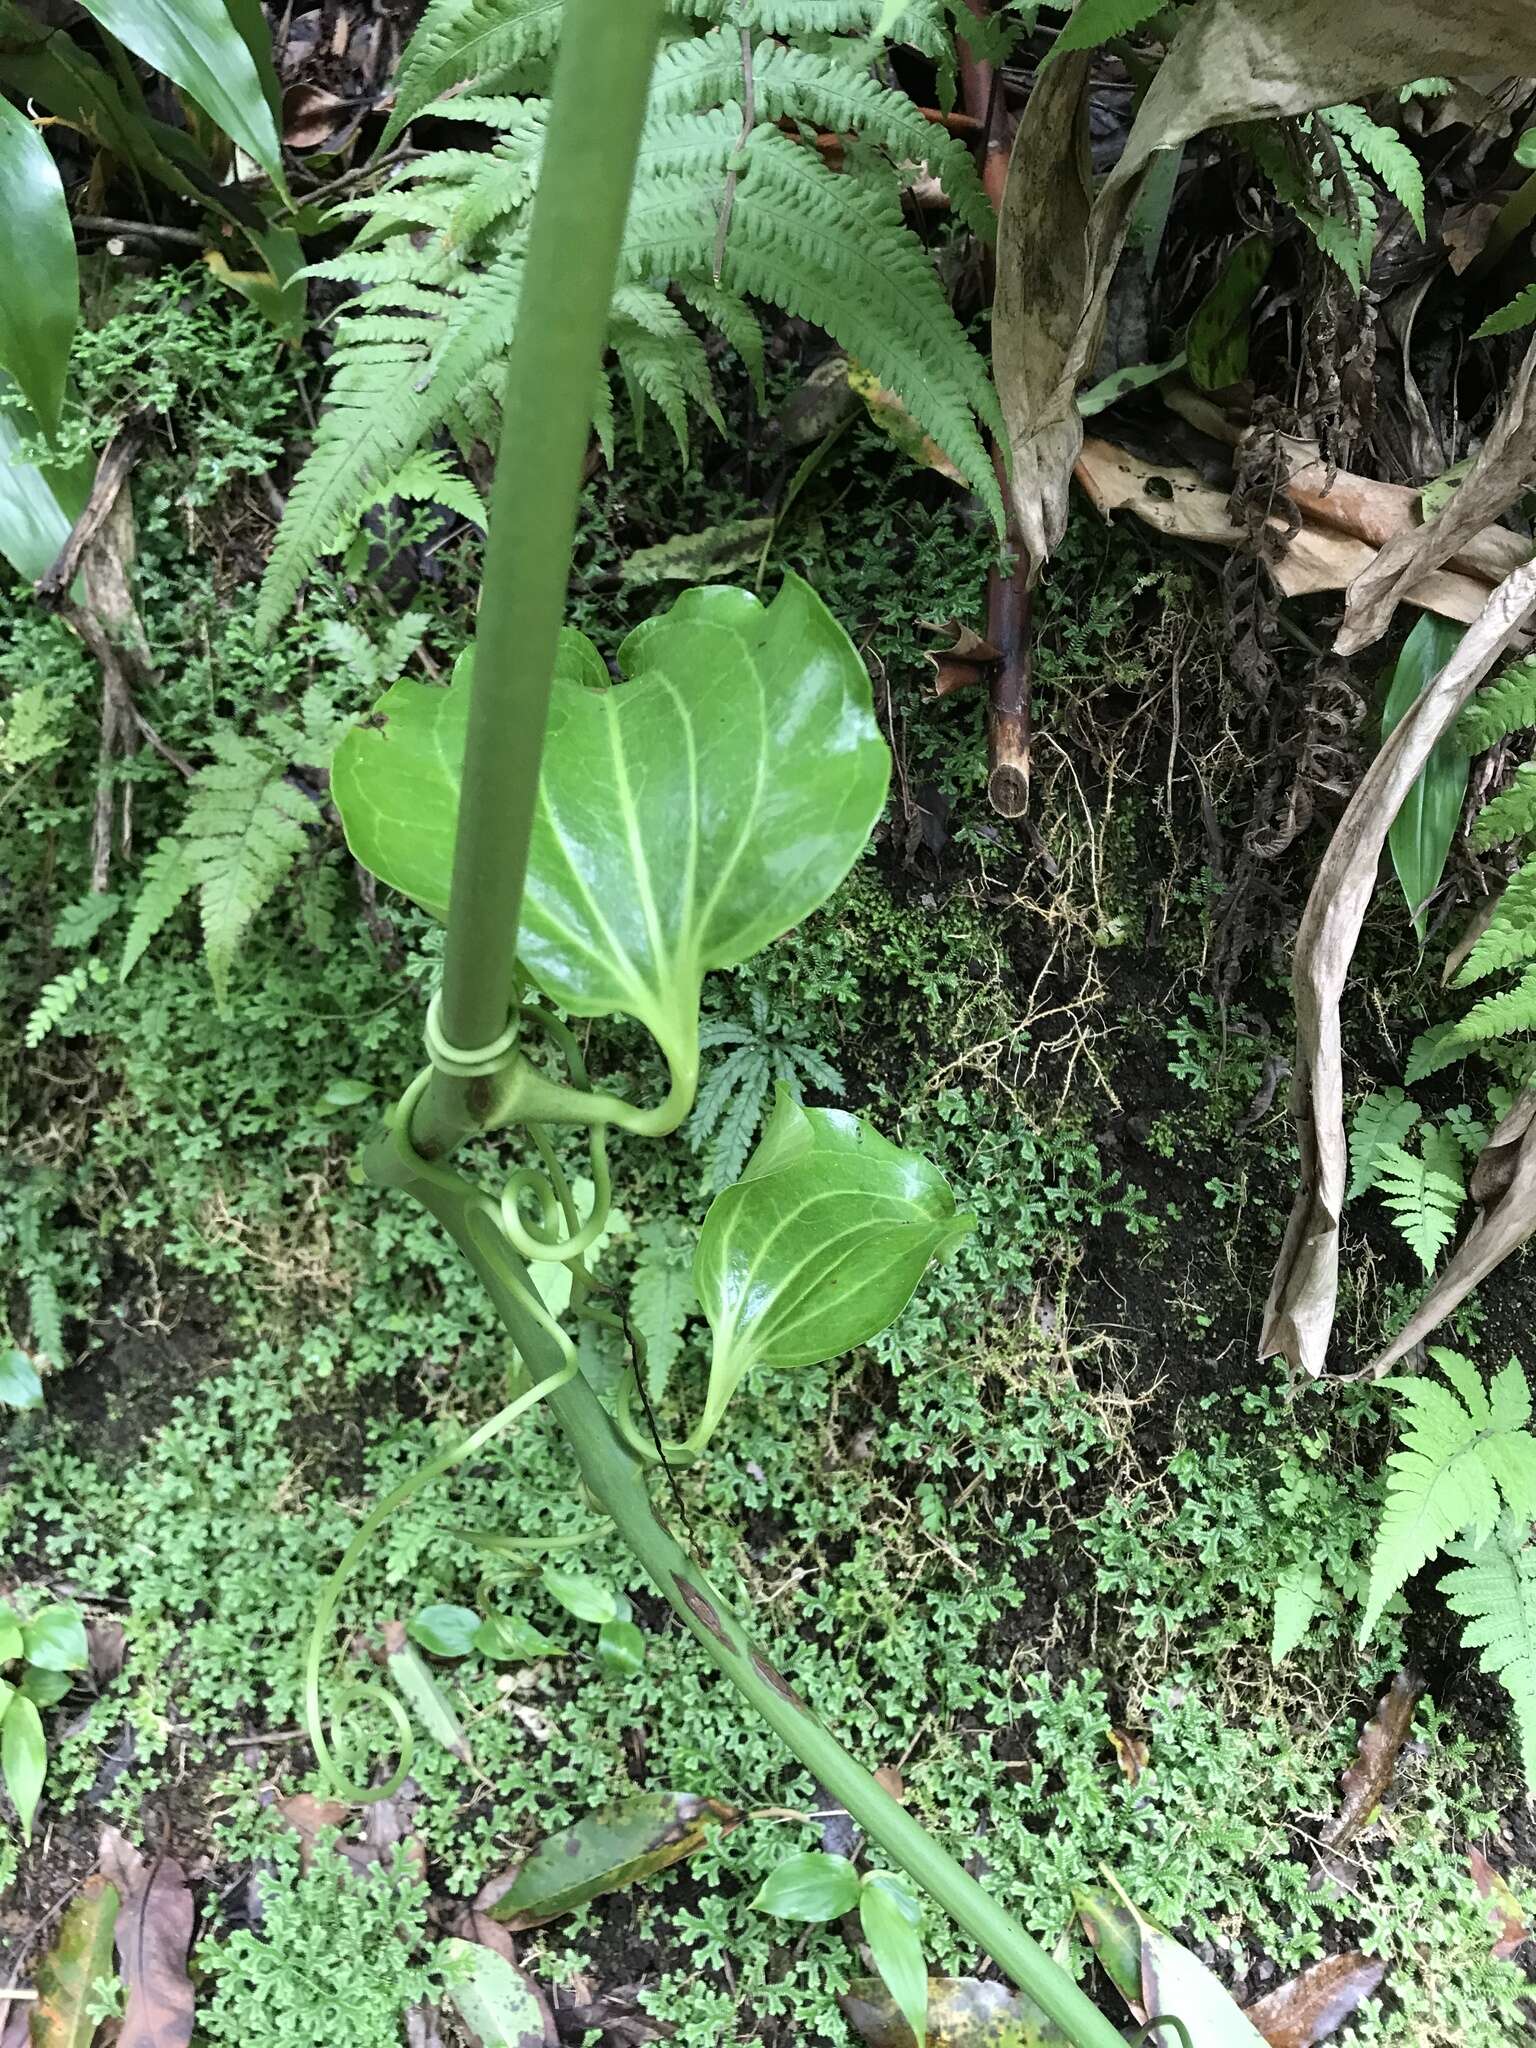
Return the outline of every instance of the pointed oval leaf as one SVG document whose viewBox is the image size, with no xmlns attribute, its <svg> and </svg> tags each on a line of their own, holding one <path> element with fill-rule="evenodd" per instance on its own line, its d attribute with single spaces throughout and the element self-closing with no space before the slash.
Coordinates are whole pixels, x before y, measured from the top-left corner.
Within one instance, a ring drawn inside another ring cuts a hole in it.
<svg viewBox="0 0 1536 2048">
<path fill-rule="evenodd" d="M 67 1672 L 50 1670 L 29 1665 L 21 1680 L 18 1690 L 44 1712 L 59 1702 L 71 1690 L 72 1680 Z"/>
<path fill-rule="evenodd" d="M 1070 2038 L 1029 1999 L 996 1980 L 928 1978 L 927 2048 L 1070 2048 Z M 856 1978 L 838 1999 L 851 2030 L 870 2048 L 914 2048 L 915 2038 L 884 1984 L 876 1977 Z"/>
<path fill-rule="evenodd" d="M 752 1902 L 755 1908 L 792 1921 L 819 1923 L 840 1917 L 859 1904 L 861 1884 L 853 1862 L 844 1856 L 814 1850 L 786 1856 L 770 1873 Z"/>
<path fill-rule="evenodd" d="M 697 1070 L 697 997 L 704 972 L 742 962 L 824 902 L 862 850 L 886 797 L 890 756 L 874 720 L 869 678 L 845 633 L 805 582 L 792 575 L 769 607 L 741 589 L 693 589 L 626 639 L 619 657 L 631 680 L 615 688 L 590 642 L 567 632 L 554 688 L 522 915 L 519 956 L 541 987 L 572 1015 L 622 1012 L 642 1020 L 690 1083 Z M 332 787 L 353 853 L 367 868 L 441 917 L 446 909 L 469 692 L 467 659 L 447 692 L 402 680 L 337 751 Z"/>
<path fill-rule="evenodd" d="M 11 102 L 0 96 L 0 265 L 12 283 L 0 296 L 0 366 L 14 378 L 44 431 L 52 438 L 59 429 L 71 345 L 79 313 L 79 279 L 74 238 L 63 184 L 52 156 L 38 128 Z"/>
<path fill-rule="evenodd" d="M 930 1261 L 952 1249 L 975 1226 L 972 1216 L 958 1215 L 949 1185 L 930 1163 L 891 1144 L 862 1119 L 844 1112 L 801 1107 L 781 1086 L 767 1129 L 738 1184 L 717 1197 L 705 1218 L 694 1265 L 695 1289 L 715 1337 L 706 1422 L 711 1428 L 736 1382 L 752 1364 L 802 1368 L 840 1355 L 885 1329 L 907 1304 Z"/>
<path fill-rule="evenodd" d="M 494 1661 L 531 1661 L 545 1656 L 561 1654 L 559 1646 L 520 1616 L 494 1612 L 486 1615 L 475 1631 L 474 1648 Z"/>
<path fill-rule="evenodd" d="M 927 2042 L 928 1977 L 921 1939 L 914 1921 L 920 1918 L 920 1909 L 903 1888 L 878 1873 L 866 1879 L 859 1897 L 860 1924 L 876 1970 L 911 2029 L 917 2043 Z"/>
<path fill-rule="evenodd" d="M 484 1944 L 452 1936 L 439 1943 L 437 1954 L 446 1966 L 446 1991 L 449 1999 L 482 2048 L 542 2048 L 547 2038 L 544 2017 L 537 1997 L 514 1964 Z"/>
<path fill-rule="evenodd" d="M 0 1725 L 0 1770 L 21 1826 L 24 1842 L 31 1844 L 33 1819 L 37 1809 L 46 1772 L 46 1745 L 39 1711 L 34 1702 L 18 1693 L 11 1698 Z"/>
<path fill-rule="evenodd" d="M 545 1588 L 566 1610 L 580 1620 L 599 1625 L 628 1618 L 629 1602 L 609 1582 L 592 1574 L 546 1565 L 541 1574 Z"/>
<path fill-rule="evenodd" d="M 277 130 L 251 50 L 230 17 L 223 0 L 83 0 L 88 12 L 125 46 L 172 80 L 251 158 L 265 170 L 280 193 L 286 193 Z"/>
<path fill-rule="evenodd" d="M 597 1652 L 599 1666 L 607 1676 L 614 1678 L 630 1678 L 642 1670 L 644 1662 L 644 1637 L 637 1625 L 627 1619 L 613 1619 L 602 1624 L 599 1634 Z"/>
<path fill-rule="evenodd" d="M 96 1980 L 111 1976 L 114 1933 L 120 1894 L 99 1872 L 89 1876 L 62 1919 L 55 1944 L 39 1966 L 36 1979 L 37 2001 L 31 2016 L 30 2048 L 89 2048 L 98 2028 L 94 2012 Z"/>
<path fill-rule="evenodd" d="M 698 1796 L 658 1792 L 639 1795 L 591 1812 L 567 1830 L 540 1843 L 523 1863 L 514 1882 L 489 1910 L 493 1918 L 517 1932 L 574 1911 L 591 1900 L 662 1871 L 703 1845 L 711 1822 L 733 1827 L 740 1816 L 732 1808 Z"/>
<path fill-rule="evenodd" d="M 1249 355 L 1249 315 L 1255 296 L 1268 271 L 1273 251 L 1269 237 L 1256 233 L 1239 242 L 1227 256 L 1216 282 L 1191 318 L 1186 339 L 1188 365 L 1193 382 L 1207 390 L 1220 390 L 1237 383 L 1247 375 Z"/>
<path fill-rule="evenodd" d="M 84 1669 L 90 1659 L 84 1623 L 77 1608 L 55 1603 L 43 1608 L 23 1626 L 24 1653 L 29 1663 L 49 1671 L 64 1672 Z"/>
<path fill-rule="evenodd" d="M 44 1397 L 41 1379 L 30 1357 L 12 1345 L 0 1351 L 0 1406 L 23 1410 L 42 1406 Z"/>
<path fill-rule="evenodd" d="M 1422 941 L 1428 928 L 1421 906 L 1439 884 L 1460 817 L 1469 775 L 1469 756 L 1456 739 L 1454 727 L 1435 746 L 1393 822 L 1388 839 L 1394 866 L 1406 896 L 1417 935 Z M 1386 740 L 1455 650 L 1466 628 L 1425 611 L 1409 634 L 1395 668 L 1382 719 L 1382 739 Z"/>
<path fill-rule="evenodd" d="M 481 1618 L 471 1609 L 447 1603 L 437 1603 L 420 1609 L 407 1624 L 407 1632 L 412 1640 L 431 1655 L 447 1659 L 457 1659 L 469 1655 L 474 1648 Z"/>
</svg>

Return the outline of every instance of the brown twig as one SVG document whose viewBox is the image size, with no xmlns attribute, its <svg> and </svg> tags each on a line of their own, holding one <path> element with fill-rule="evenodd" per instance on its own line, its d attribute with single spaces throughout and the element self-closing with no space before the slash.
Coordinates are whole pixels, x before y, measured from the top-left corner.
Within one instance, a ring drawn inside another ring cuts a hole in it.
<svg viewBox="0 0 1536 2048">
<path fill-rule="evenodd" d="M 209 244 L 210 236 L 202 232 L 156 223 L 93 215 L 75 215 L 74 224 L 77 229 L 169 242 L 201 249 Z"/>
<path fill-rule="evenodd" d="M 60 609 L 80 570 L 83 557 L 108 520 L 145 436 L 145 423 L 141 416 L 126 421 L 101 454 L 88 500 L 53 564 L 35 584 L 35 596 L 46 609 Z"/>
<path fill-rule="evenodd" d="M 756 122 L 753 56 L 749 29 L 741 28 L 740 42 L 743 77 L 743 105 L 742 124 L 737 144 L 737 157 L 745 149 Z M 737 165 L 734 160 L 726 176 L 713 255 L 713 281 L 717 286 L 721 283 L 727 238 L 739 176 Z"/>
</svg>

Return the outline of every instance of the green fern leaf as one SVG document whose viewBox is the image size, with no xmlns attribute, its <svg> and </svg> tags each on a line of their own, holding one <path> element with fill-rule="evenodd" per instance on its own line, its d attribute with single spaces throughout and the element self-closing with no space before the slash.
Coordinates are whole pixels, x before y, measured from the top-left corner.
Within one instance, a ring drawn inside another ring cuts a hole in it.
<svg viewBox="0 0 1536 2048">
<path fill-rule="evenodd" d="M 383 506 L 394 500 L 429 503 L 441 506 L 484 531 L 487 523 L 486 508 L 479 492 L 466 476 L 452 468 L 447 455 L 441 451 L 416 450 L 367 504 Z"/>
<path fill-rule="evenodd" d="M 1494 682 L 1480 690 L 1460 714 L 1455 731 L 1456 746 L 1470 754 L 1481 752 L 1515 730 L 1536 726 L 1536 656 L 1526 656 L 1507 667 Z"/>
<path fill-rule="evenodd" d="M 1526 287 L 1508 304 L 1486 318 L 1474 333 L 1473 340 L 1497 337 L 1517 330 L 1536 321 L 1536 283 Z"/>
<path fill-rule="evenodd" d="M 1504 889 L 1491 918 L 1461 966 L 1456 978 L 1458 987 L 1469 985 L 1490 973 L 1536 957 L 1536 857 L 1531 858 L 1516 872 Z"/>
<path fill-rule="evenodd" d="M 1470 836 L 1475 847 L 1484 849 L 1536 831 L 1536 761 L 1528 761 L 1520 764 L 1511 783 L 1483 807 L 1474 822 Z"/>
<path fill-rule="evenodd" d="M 1436 1170 L 1426 1160 L 1407 1153 L 1400 1145 L 1384 1144 L 1377 1149 L 1374 1181 L 1400 1235 L 1419 1259 L 1426 1274 L 1431 1272 L 1441 1249 L 1454 1236 L 1464 1192 L 1461 1182 Z"/>
<path fill-rule="evenodd" d="M 1466 1193 L 1463 1169 L 1463 1149 L 1455 1130 L 1448 1124 L 1425 1125 L 1421 1131 L 1419 1151 L 1429 1171 L 1459 1190 L 1459 1199 L 1464 1201 Z"/>
<path fill-rule="evenodd" d="M 186 847 L 180 839 L 169 836 L 161 839 L 144 864 L 140 890 L 130 924 L 119 969 L 119 981 L 125 981 L 148 946 L 195 885 L 195 869 Z"/>
<path fill-rule="evenodd" d="M 690 1253 L 686 1247 L 669 1239 L 657 1225 L 645 1228 L 643 1246 L 630 1284 L 628 1317 L 645 1342 L 647 1392 L 654 1407 L 663 1397 L 670 1374 L 682 1350 L 684 1325 L 698 1307 L 692 1276 Z"/>
<path fill-rule="evenodd" d="M 1521 1366 L 1511 1359 L 1485 1391 L 1472 1364 L 1455 1352 L 1436 1348 L 1430 1354 L 1452 1386 L 1427 1378 L 1390 1378 L 1382 1383 L 1401 1396 L 1400 1447 L 1388 1461 L 1388 1495 L 1374 1550 L 1360 1640 L 1365 1643 L 1391 1596 L 1436 1553 L 1465 1535 L 1484 1540 L 1497 1524 L 1501 1498 L 1512 1511 L 1529 1512 L 1536 1499 L 1536 1440 L 1524 1428 L 1530 1417 L 1530 1397 Z"/>
<path fill-rule="evenodd" d="M 1376 1185 L 1378 1155 L 1383 1146 L 1399 1146 L 1421 1116 L 1420 1106 L 1407 1098 L 1402 1089 L 1393 1087 L 1366 1097 L 1356 1111 L 1349 1131 L 1350 1180 L 1345 1200 L 1354 1200 Z"/>
<path fill-rule="evenodd" d="M 33 1349 L 41 1353 L 54 1367 L 63 1367 L 68 1361 L 63 1330 L 62 1305 L 54 1282 L 48 1273 L 34 1270 L 27 1277 L 28 1312 Z"/>
<path fill-rule="evenodd" d="M 765 366 L 765 347 L 762 329 L 757 317 L 743 299 L 722 288 L 690 279 L 679 281 L 679 289 L 686 302 L 722 335 L 746 368 L 757 406 L 766 409 Z"/>
<path fill-rule="evenodd" d="M 1536 1502 L 1529 1494 L 1520 1510 L 1504 1517 L 1497 1532 L 1482 1544 L 1462 1543 L 1450 1548 L 1461 1566 L 1442 1577 L 1438 1586 L 1451 1611 L 1469 1620 L 1461 1636 L 1464 1648 L 1480 1652 L 1479 1668 L 1501 1680 L 1513 1703 L 1527 1788 L 1536 1792 L 1536 1545 L 1530 1541 L 1530 1526 Z"/>
<path fill-rule="evenodd" d="M 230 972 L 247 928 L 308 842 L 306 828 L 315 818 L 314 806 L 285 779 L 286 763 L 275 763 L 268 750 L 226 733 L 214 741 L 219 757 L 199 774 L 182 830 L 195 871 L 208 967 L 220 1007 L 227 1001 Z"/>
<path fill-rule="evenodd" d="M 1046 64 L 1069 51 L 1093 49 L 1111 39 L 1128 34 L 1161 11 L 1162 0 L 1078 0 L 1069 20 L 1052 44 L 1045 60 Z"/>
<path fill-rule="evenodd" d="M 754 1037 L 745 1037 L 727 1058 L 709 1071 L 700 1087 L 687 1128 L 687 1135 L 693 1151 L 702 1151 L 715 1132 L 729 1102 L 747 1074 L 767 1063 Z M 758 1081 L 759 1097 L 762 1092 L 765 1076 Z M 705 1042 L 701 1031 L 701 1045 Z"/>
<path fill-rule="evenodd" d="M 1410 1086 L 1463 1057 L 1468 1047 L 1457 1036 L 1456 1022 L 1445 1022 L 1431 1027 L 1416 1037 L 1411 1046 L 1404 1070 L 1404 1080 Z"/>
<path fill-rule="evenodd" d="M 1422 240 L 1425 230 L 1425 191 L 1423 175 L 1414 154 L 1394 130 L 1374 122 L 1359 106 L 1346 104 L 1327 108 L 1321 117 L 1336 134 L 1344 138 L 1360 161 L 1373 171 L 1409 214 Z"/>
<path fill-rule="evenodd" d="M 1452 1059 L 1469 1048 L 1512 1037 L 1518 1033 L 1536 1030 L 1536 968 L 1526 970 L 1514 987 L 1482 999 L 1450 1031 L 1442 1046 L 1448 1048 L 1453 1040 L 1456 1049 L 1447 1052 Z M 1439 1059 L 1437 1065 L 1447 1064 L 1447 1059 Z"/>
<path fill-rule="evenodd" d="M 396 85 L 395 105 L 380 145 L 387 148 L 414 117 L 458 84 L 485 82 L 532 59 L 546 58 L 557 44 L 565 0 L 432 0 L 404 52 Z"/>
<path fill-rule="evenodd" d="M 91 958 L 55 977 L 43 986 L 24 1027 L 23 1042 L 28 1049 L 36 1049 L 50 1033 L 59 1028 L 73 1013 L 88 990 L 105 983 L 109 978 L 106 970 L 98 960 Z"/>
</svg>

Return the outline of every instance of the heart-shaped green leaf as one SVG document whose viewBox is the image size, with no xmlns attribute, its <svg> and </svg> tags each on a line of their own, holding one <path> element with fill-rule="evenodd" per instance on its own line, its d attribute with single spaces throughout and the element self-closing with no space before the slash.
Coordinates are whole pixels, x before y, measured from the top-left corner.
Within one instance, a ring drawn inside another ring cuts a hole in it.
<svg viewBox="0 0 1536 2048">
<path fill-rule="evenodd" d="M 860 1880 L 852 1861 L 843 1855 L 808 1850 L 785 1857 L 769 1874 L 753 1901 L 753 1907 L 791 1921 L 818 1923 L 834 1919 L 854 1909 L 860 1898 Z"/>
<path fill-rule="evenodd" d="M 805 1367 L 840 1355 L 875 1336 L 901 1313 L 931 1260 L 948 1252 L 973 1229 L 974 1217 L 957 1214 L 953 1195 L 936 1167 L 893 1145 L 857 1115 L 798 1105 L 781 1084 L 772 1116 L 740 1182 L 716 1198 L 705 1219 L 694 1264 L 695 1288 L 715 1338 L 706 1408 L 687 1445 L 695 1451 L 708 1439 L 740 1377 L 755 1363 L 782 1368 Z"/>
<path fill-rule="evenodd" d="M 697 1074 L 697 1006 L 703 974 L 742 962 L 818 907 L 845 876 L 867 839 L 886 797 L 890 756 L 874 720 L 869 679 L 849 639 L 808 585 L 792 575 L 769 607 L 738 588 L 696 588 L 630 635 L 619 651 L 629 681 L 614 688 L 594 647 L 577 633 L 564 635 L 552 701 L 522 913 L 519 957 L 539 985 L 569 1013 L 588 1017 L 619 1011 L 642 1021 L 662 1046 L 690 1101 Z M 332 787 L 353 853 L 368 869 L 440 917 L 446 912 L 469 693 L 468 656 L 446 692 L 405 679 L 385 694 L 376 716 L 344 739 L 334 761 Z"/>
</svg>

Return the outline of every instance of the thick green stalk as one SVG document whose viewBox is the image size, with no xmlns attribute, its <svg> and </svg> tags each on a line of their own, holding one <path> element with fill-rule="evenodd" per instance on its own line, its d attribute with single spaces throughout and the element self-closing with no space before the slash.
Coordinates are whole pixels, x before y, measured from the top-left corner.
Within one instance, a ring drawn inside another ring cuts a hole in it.
<svg viewBox="0 0 1536 2048">
<path fill-rule="evenodd" d="M 507 1025 L 515 997 L 518 918 L 551 682 L 564 609 L 583 461 L 609 321 L 613 286 L 663 0 L 568 0 L 508 373 L 501 439 L 492 496 L 444 966 L 442 1021 L 448 1040 L 465 1050 L 493 1042 Z"/>
<path fill-rule="evenodd" d="M 1073 1981 L 990 1895 L 875 1780 L 820 1723 L 750 1637 L 727 1603 L 656 1515 L 642 1468 L 624 1445 L 595 1393 L 578 1373 L 545 1397 L 574 1449 L 586 1485 L 651 1579 L 719 1671 L 891 1861 L 902 1868 L 1080 2048 L 1123 2048 L 1122 2036 Z M 478 1195 L 449 1170 L 428 1168 L 413 1175 L 408 1158 L 396 1146 L 391 1178 L 421 1200 L 453 1236 L 487 1289 L 529 1374 L 536 1380 L 559 1372 L 564 1361 L 557 1345 L 520 1305 L 531 1286 L 526 1270 L 503 1238 Z"/>
</svg>

